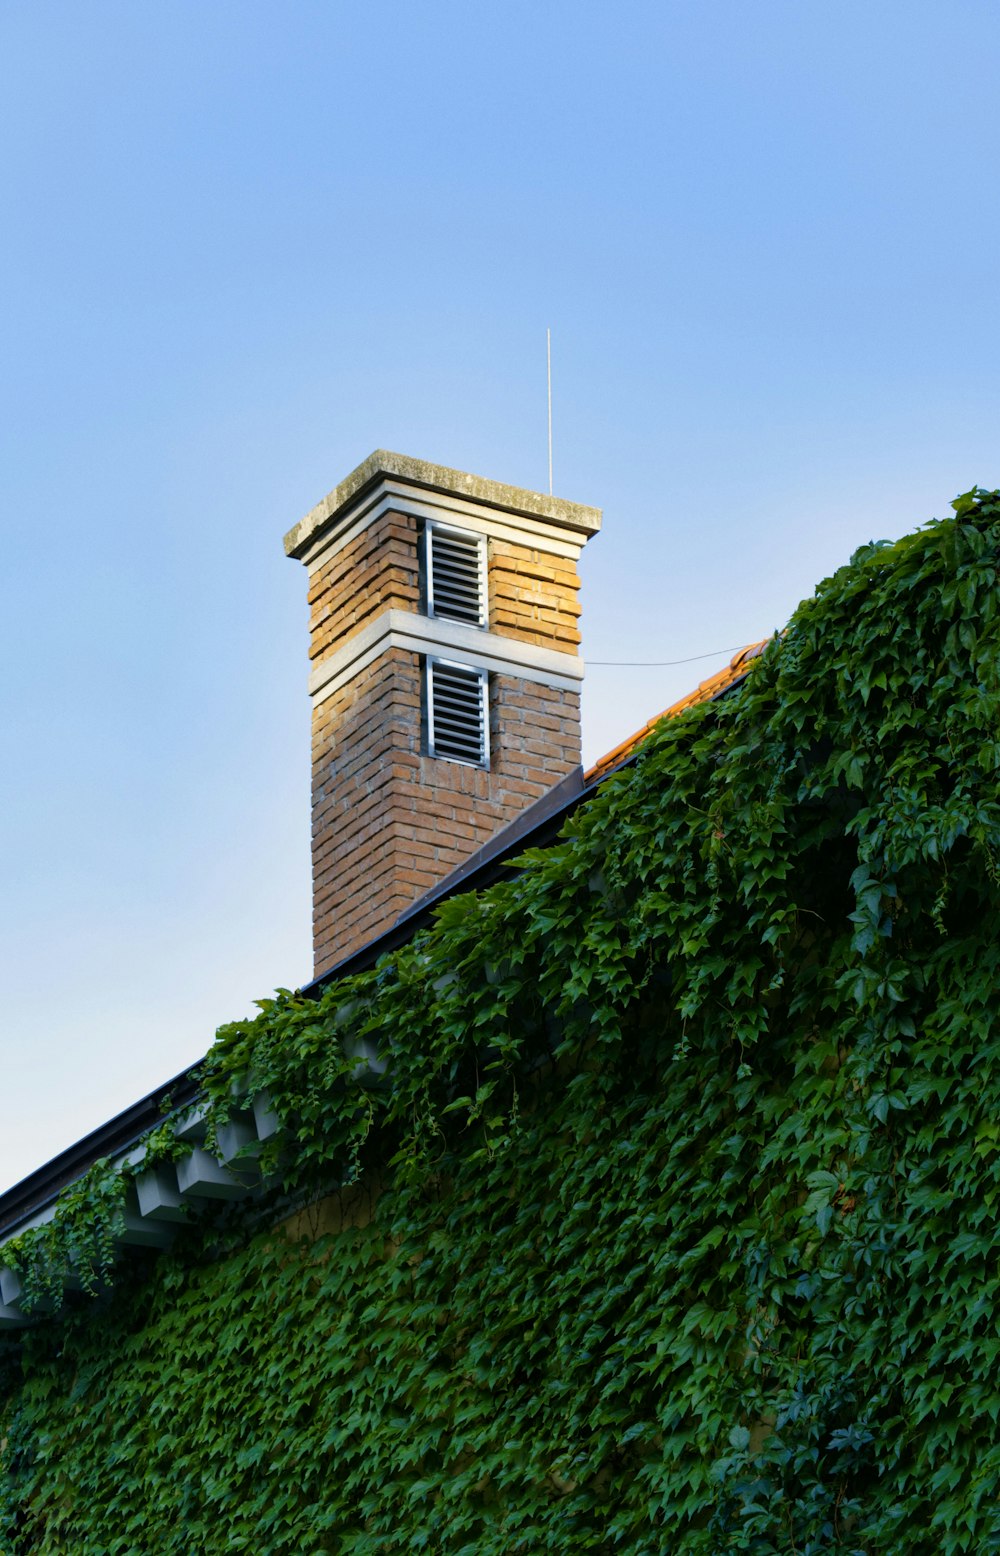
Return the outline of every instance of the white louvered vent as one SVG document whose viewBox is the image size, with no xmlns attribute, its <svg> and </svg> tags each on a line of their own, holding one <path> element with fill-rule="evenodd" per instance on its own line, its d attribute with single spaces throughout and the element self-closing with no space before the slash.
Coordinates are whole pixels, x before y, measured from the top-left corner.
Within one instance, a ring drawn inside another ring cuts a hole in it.
<svg viewBox="0 0 1000 1556">
<path fill-rule="evenodd" d="M 488 677 L 486 673 L 448 662 L 429 659 L 427 663 L 427 718 L 428 752 L 432 756 L 484 767 L 489 765 Z"/>
<path fill-rule="evenodd" d="M 425 533 L 427 611 L 431 616 L 483 627 L 487 625 L 486 537 L 429 524 Z"/>
</svg>

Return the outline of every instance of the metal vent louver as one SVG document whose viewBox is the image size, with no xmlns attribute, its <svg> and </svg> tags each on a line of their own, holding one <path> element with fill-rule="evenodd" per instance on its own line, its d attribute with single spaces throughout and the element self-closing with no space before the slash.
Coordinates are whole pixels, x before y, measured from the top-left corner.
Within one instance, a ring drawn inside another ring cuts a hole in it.
<svg viewBox="0 0 1000 1556">
<path fill-rule="evenodd" d="M 429 660 L 427 666 L 428 751 L 429 755 L 486 767 L 489 761 L 489 728 L 486 673 L 438 660 Z"/>
<path fill-rule="evenodd" d="M 485 542 L 483 537 L 431 525 L 426 530 L 427 584 L 428 612 L 431 616 L 457 621 L 476 626 L 486 626 L 486 596 Z"/>
</svg>

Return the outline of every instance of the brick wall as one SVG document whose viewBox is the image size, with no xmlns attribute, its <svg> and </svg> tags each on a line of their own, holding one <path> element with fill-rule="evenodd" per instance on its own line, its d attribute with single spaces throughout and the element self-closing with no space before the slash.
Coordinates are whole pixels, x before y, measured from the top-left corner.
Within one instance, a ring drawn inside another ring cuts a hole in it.
<svg viewBox="0 0 1000 1556">
<path fill-rule="evenodd" d="M 511 675 L 490 676 L 491 764 L 489 772 L 422 753 L 422 666 L 418 655 L 391 649 L 334 695 L 315 705 L 313 723 L 314 952 L 317 975 L 366 943 L 543 794 L 578 766 L 580 759 L 580 695 L 556 690 Z"/>
<path fill-rule="evenodd" d="M 492 540 L 489 551 L 490 629 L 505 636 L 575 654 L 581 640 L 578 622 L 581 613 L 578 598 L 580 580 L 572 562 L 546 552 Z"/>
<path fill-rule="evenodd" d="M 414 653 L 392 648 L 313 708 L 313 851 L 315 968 L 319 974 L 371 940 L 580 763 L 579 693 L 554 690 L 509 673 L 490 678 L 491 761 L 489 771 L 423 755 L 423 663 Z M 387 610 L 420 612 L 419 520 L 414 515 L 390 509 L 310 572 L 310 659 L 314 665 L 329 658 Z M 578 576 L 572 561 L 493 535 L 488 542 L 489 631 L 509 639 L 575 655 L 579 644 Z"/>
<path fill-rule="evenodd" d="M 352 635 L 387 609 L 419 610 L 418 527 L 415 518 L 389 511 L 311 574 L 309 589 L 310 623 L 310 659 L 318 661 L 345 643 Z M 580 644 L 578 592 L 581 580 L 571 562 L 545 552 L 491 539 L 489 546 L 490 629 L 505 636 L 574 653 Z"/>
<path fill-rule="evenodd" d="M 389 511 L 383 515 L 317 568 L 310 578 L 308 599 L 310 611 L 310 660 L 319 661 L 387 609 L 419 610 L 419 585 L 416 520 L 410 516 Z"/>
</svg>

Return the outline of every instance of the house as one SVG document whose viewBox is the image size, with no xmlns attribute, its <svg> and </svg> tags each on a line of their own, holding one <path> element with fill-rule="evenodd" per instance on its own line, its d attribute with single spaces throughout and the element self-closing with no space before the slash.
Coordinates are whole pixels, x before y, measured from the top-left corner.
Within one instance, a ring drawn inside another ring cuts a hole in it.
<svg viewBox="0 0 1000 1556">
<path fill-rule="evenodd" d="M 1000 497 L 979 491 L 957 500 L 954 517 L 892 546 L 867 547 L 799 609 L 782 638 L 757 647 L 588 775 L 579 770 L 575 556 L 600 523 L 596 512 L 379 453 L 339 486 L 285 542 L 310 567 L 317 976 L 307 989 L 263 1002 L 258 1018 L 223 1028 L 203 1067 L 157 1091 L 1 1200 L 0 1529 L 11 1553 L 242 1550 L 504 1556 L 545 1551 L 989 1551 L 1000 1540 L 995 1207 L 1000 1184 L 996 910 L 1000 893 L 998 577 Z"/>
</svg>

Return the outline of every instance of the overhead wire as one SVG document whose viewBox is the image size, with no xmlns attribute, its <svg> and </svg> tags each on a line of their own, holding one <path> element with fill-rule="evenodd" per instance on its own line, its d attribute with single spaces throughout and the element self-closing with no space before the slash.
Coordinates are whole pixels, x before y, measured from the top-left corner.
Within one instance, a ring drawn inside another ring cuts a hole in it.
<svg viewBox="0 0 1000 1556">
<path fill-rule="evenodd" d="M 723 654 L 741 652 L 752 645 L 744 644 L 678 659 L 666 661 L 600 661 L 587 658 L 586 663 L 588 667 L 626 667 L 630 668 L 643 667 L 667 667 L 685 664 L 712 657 L 717 657 Z"/>
</svg>

